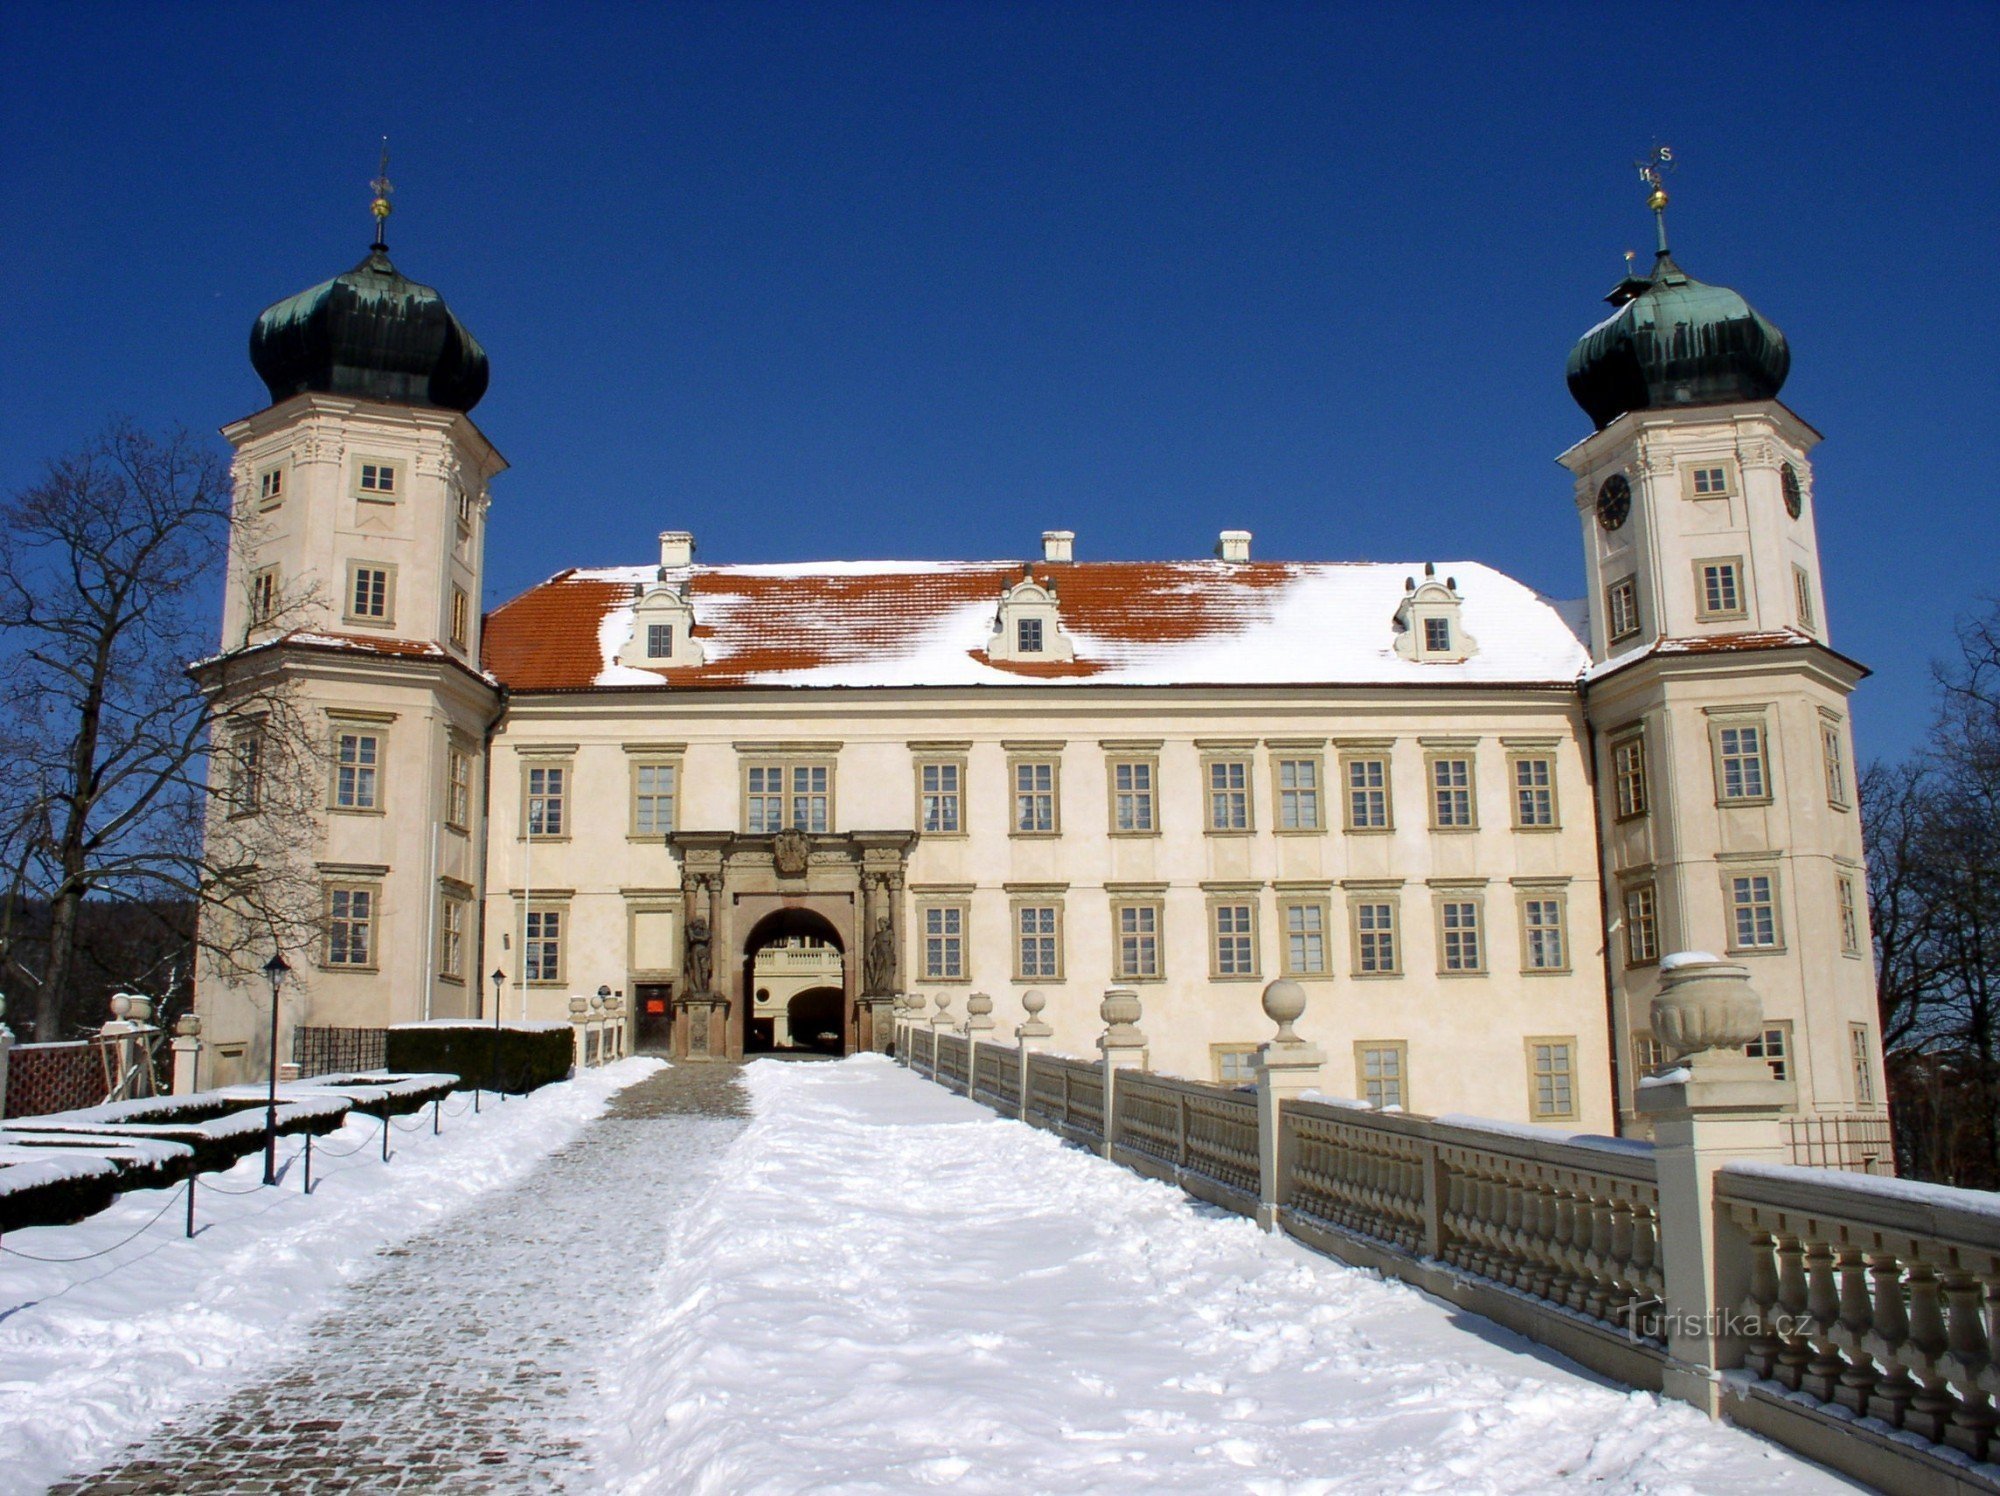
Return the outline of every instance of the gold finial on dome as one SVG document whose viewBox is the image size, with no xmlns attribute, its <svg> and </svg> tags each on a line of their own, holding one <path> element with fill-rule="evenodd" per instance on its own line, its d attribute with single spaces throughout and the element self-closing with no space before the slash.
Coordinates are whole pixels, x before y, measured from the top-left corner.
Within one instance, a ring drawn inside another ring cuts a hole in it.
<svg viewBox="0 0 2000 1496">
<path fill-rule="evenodd" d="M 1648 157 L 1634 163 L 1642 182 L 1650 188 L 1647 200 L 1648 207 L 1655 214 L 1659 252 L 1664 255 L 1669 248 L 1664 222 L 1664 212 L 1669 202 L 1669 197 L 1663 186 L 1663 175 L 1672 170 L 1675 163 L 1673 148 L 1668 145 L 1656 145 Z"/>
<path fill-rule="evenodd" d="M 374 195 L 370 210 L 375 221 L 375 235 L 372 247 L 378 250 L 387 250 L 384 238 L 386 221 L 393 210 L 389 199 L 394 189 L 388 177 L 389 151 L 388 136 L 382 137 L 382 146 L 378 175 L 369 185 Z"/>
</svg>

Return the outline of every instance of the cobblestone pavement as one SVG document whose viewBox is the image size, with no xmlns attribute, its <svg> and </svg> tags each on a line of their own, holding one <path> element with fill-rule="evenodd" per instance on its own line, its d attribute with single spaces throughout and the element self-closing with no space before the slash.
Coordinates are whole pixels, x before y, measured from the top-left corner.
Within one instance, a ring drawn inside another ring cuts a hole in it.
<svg viewBox="0 0 2000 1496">
<path fill-rule="evenodd" d="M 607 1113 L 510 1191 L 460 1212 L 429 1232 L 385 1252 L 382 1269 L 352 1287 L 335 1310 L 313 1327 L 300 1354 L 218 1404 L 189 1410 L 102 1472 L 53 1487 L 54 1496 L 156 1493 L 294 1493 L 447 1490 L 458 1492 L 561 1491 L 589 1485 L 586 1431 L 596 1386 L 591 1352 L 617 1336 L 628 1296 L 652 1265 L 665 1220 L 695 1195 L 748 1110 L 733 1066 L 693 1065 L 662 1071 L 618 1094 Z"/>
</svg>

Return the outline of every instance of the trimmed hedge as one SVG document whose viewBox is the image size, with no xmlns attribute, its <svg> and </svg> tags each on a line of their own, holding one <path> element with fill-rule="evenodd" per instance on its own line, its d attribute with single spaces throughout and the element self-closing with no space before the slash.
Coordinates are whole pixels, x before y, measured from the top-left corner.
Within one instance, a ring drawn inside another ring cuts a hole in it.
<svg viewBox="0 0 2000 1496">
<path fill-rule="evenodd" d="M 397 1073 L 440 1072 L 461 1077 L 457 1089 L 495 1089 L 520 1094 L 569 1077 L 575 1055 L 571 1025 L 503 1025 L 497 1030 L 490 1025 L 451 1022 L 394 1026 L 387 1031 L 384 1069 Z"/>
</svg>

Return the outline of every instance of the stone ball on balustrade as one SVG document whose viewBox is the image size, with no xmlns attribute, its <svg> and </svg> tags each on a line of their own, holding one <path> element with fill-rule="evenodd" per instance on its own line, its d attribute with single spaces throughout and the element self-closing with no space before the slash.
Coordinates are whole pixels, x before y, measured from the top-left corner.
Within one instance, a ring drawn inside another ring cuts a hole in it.
<svg viewBox="0 0 2000 1496">
<path fill-rule="evenodd" d="M 1262 1007 L 1267 1017 L 1279 1027 L 1281 1037 L 1289 1038 L 1292 1034 L 1292 1025 L 1303 1015 L 1307 1005 L 1307 994 L 1302 985 L 1289 979 L 1279 979 L 1267 984 L 1262 993 Z"/>
<path fill-rule="evenodd" d="M 1045 1010 L 1048 1000 L 1046 994 L 1039 989 L 1028 989 L 1022 994 L 1021 1004 L 1025 1012 L 1032 1018 L 1037 1017 Z"/>
<path fill-rule="evenodd" d="M 934 1004 L 940 1014 L 944 1013 L 949 1007 L 951 1002 L 951 995 L 946 992 L 939 992 L 934 999 Z"/>
</svg>

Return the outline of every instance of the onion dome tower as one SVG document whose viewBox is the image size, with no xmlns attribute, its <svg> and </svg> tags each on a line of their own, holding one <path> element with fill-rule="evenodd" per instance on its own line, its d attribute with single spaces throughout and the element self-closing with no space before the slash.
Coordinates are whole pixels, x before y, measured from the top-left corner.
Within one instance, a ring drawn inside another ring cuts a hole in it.
<svg viewBox="0 0 2000 1496">
<path fill-rule="evenodd" d="M 1656 218 L 1658 247 L 1650 276 L 1627 276 L 1605 299 L 1620 310 L 1585 334 L 1568 354 L 1567 379 L 1570 393 L 1600 430 L 1628 412 L 1762 400 L 1775 397 L 1789 372 L 1790 354 L 1784 335 L 1733 290 L 1695 280 L 1677 265 L 1669 250 L 1664 220 L 1667 194 L 1656 184 L 1648 200 Z"/>
<path fill-rule="evenodd" d="M 489 377 L 488 356 L 434 288 L 408 279 L 393 266 L 383 237 L 389 209 L 387 177 L 378 178 L 373 210 L 377 230 L 367 257 L 350 271 L 272 305 L 258 317 L 250 337 L 250 357 L 274 404 L 309 391 L 469 412 L 485 394 Z"/>
</svg>

